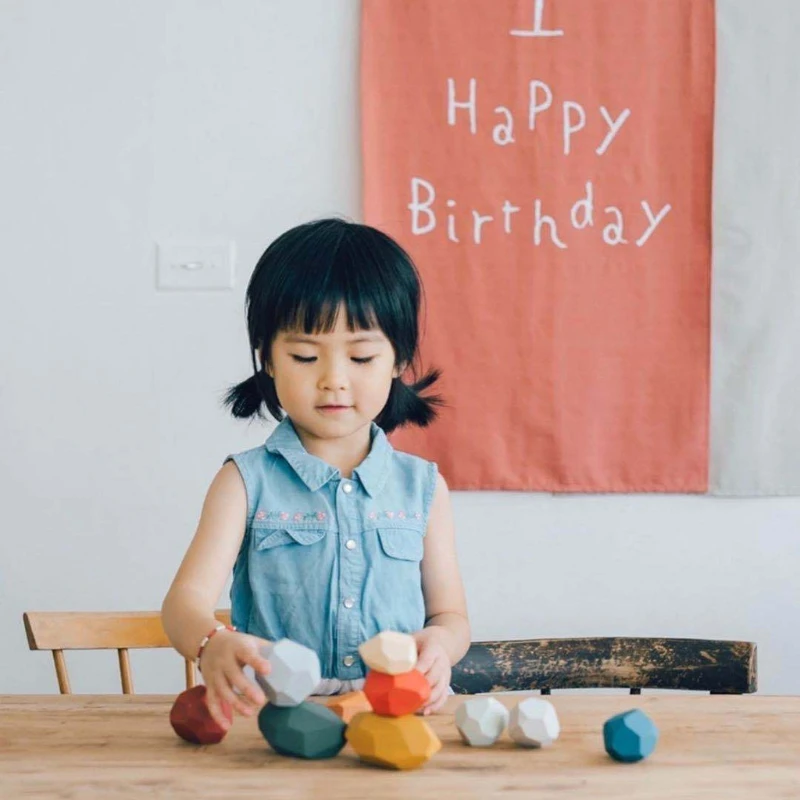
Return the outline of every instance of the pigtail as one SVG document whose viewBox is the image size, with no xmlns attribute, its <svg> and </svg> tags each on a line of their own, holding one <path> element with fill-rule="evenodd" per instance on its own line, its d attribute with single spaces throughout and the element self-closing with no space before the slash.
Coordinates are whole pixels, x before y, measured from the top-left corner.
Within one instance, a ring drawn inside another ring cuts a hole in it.
<svg viewBox="0 0 800 800">
<path fill-rule="evenodd" d="M 248 379 L 230 388 L 226 393 L 222 405 L 229 407 L 233 416 L 239 418 L 249 418 L 256 415 L 262 416 L 261 406 L 263 401 L 258 385 L 257 376 L 252 374 Z"/>
<path fill-rule="evenodd" d="M 399 377 L 393 380 L 388 400 L 380 415 L 374 420 L 387 434 L 398 427 L 409 424 L 425 427 L 434 421 L 438 414 L 438 408 L 444 405 L 444 401 L 440 395 L 426 395 L 422 394 L 438 380 L 441 373 L 435 369 L 430 371 L 419 380 L 412 384 L 406 384 Z"/>
<path fill-rule="evenodd" d="M 250 418 L 255 416 L 264 419 L 264 406 L 278 421 L 283 417 L 278 402 L 273 379 L 264 372 L 259 370 L 244 381 L 231 387 L 226 393 L 223 400 L 223 406 L 229 407 L 231 414 L 237 418 Z"/>
</svg>

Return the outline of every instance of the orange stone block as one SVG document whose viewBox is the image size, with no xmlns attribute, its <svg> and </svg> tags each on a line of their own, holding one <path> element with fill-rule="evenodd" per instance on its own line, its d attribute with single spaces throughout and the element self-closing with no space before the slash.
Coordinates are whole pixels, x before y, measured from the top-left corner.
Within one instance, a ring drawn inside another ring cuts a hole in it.
<svg viewBox="0 0 800 800">
<path fill-rule="evenodd" d="M 362 760 L 382 767 L 400 770 L 410 770 L 421 766 L 433 757 L 441 748 L 441 742 L 428 725 L 419 716 L 409 715 L 395 718 L 382 716 L 374 713 L 359 713 L 352 719 L 345 732 L 345 737 Z"/>
<path fill-rule="evenodd" d="M 407 672 L 395 675 L 390 675 L 374 671 L 368 672 L 364 687 L 364 691 L 375 713 L 384 716 L 398 717 L 414 713 L 420 709 L 430 696 L 431 688 L 427 680 L 421 672 L 415 669 Z"/>
<path fill-rule="evenodd" d="M 342 719 L 345 723 L 349 723 L 354 716 L 359 713 L 373 711 L 372 707 L 366 695 L 363 691 L 355 691 L 337 696 L 332 700 L 327 703 L 327 706 Z"/>
</svg>

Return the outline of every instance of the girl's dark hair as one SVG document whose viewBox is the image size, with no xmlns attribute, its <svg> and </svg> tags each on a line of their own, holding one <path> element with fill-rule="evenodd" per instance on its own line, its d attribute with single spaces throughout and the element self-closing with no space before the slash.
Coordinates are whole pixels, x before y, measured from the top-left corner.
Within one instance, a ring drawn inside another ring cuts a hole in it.
<svg viewBox="0 0 800 800">
<path fill-rule="evenodd" d="M 256 352 L 260 347 L 263 361 L 269 360 L 272 342 L 281 330 L 301 330 L 307 334 L 328 332 L 333 329 L 340 305 L 346 310 L 348 327 L 351 331 L 379 327 L 394 346 L 396 365 L 409 367 L 415 382 L 406 385 L 400 378 L 393 379 L 387 403 L 375 421 L 387 433 L 404 424 L 427 425 L 436 418 L 436 407 L 442 404 L 441 397 L 421 395 L 439 379 L 439 370 L 432 370 L 416 380 L 419 355 L 419 316 L 422 288 L 418 272 L 410 257 L 395 240 L 373 227 L 336 218 L 329 218 L 300 225 L 285 232 L 270 245 L 258 261 L 247 288 L 246 312 L 253 370 L 252 377 L 228 389 L 223 402 L 237 418 L 264 417 L 263 406 L 278 421 L 284 416 L 277 397 L 274 381 L 256 360 Z"/>
</svg>

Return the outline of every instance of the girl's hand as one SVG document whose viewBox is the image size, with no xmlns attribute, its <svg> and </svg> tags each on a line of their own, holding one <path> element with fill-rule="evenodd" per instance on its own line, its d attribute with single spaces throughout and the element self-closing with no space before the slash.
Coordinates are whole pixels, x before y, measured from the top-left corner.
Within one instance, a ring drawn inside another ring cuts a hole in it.
<svg viewBox="0 0 800 800">
<path fill-rule="evenodd" d="M 222 711 L 221 703 L 226 703 L 243 716 L 253 716 L 266 702 L 266 697 L 259 686 L 248 679 L 242 667 L 249 665 L 259 674 L 267 675 L 271 668 L 270 662 L 259 654 L 260 648 L 269 642 L 251 635 L 221 629 L 207 643 L 201 656 L 200 666 L 204 682 L 207 688 L 206 699 L 210 714 L 225 731 L 231 726 Z"/>
<path fill-rule="evenodd" d="M 431 687 L 431 695 L 421 711 L 425 716 L 437 711 L 443 706 L 447 698 L 451 674 L 451 665 L 449 657 L 441 640 L 441 631 L 431 627 L 413 634 L 418 650 L 418 659 L 416 668 L 426 677 Z"/>
</svg>

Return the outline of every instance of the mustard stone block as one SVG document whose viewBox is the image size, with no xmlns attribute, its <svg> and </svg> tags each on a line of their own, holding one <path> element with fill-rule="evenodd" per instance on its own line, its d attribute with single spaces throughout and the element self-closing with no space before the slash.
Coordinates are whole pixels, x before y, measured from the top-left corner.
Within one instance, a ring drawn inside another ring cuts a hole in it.
<svg viewBox="0 0 800 800">
<path fill-rule="evenodd" d="M 386 768 L 401 770 L 410 770 L 420 767 L 433 757 L 441 748 L 441 742 L 428 725 L 419 717 L 411 715 L 392 718 L 367 712 L 356 715 L 351 721 L 345 734 L 347 740 L 361 759 L 366 762 Z"/>
</svg>

